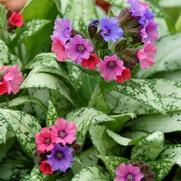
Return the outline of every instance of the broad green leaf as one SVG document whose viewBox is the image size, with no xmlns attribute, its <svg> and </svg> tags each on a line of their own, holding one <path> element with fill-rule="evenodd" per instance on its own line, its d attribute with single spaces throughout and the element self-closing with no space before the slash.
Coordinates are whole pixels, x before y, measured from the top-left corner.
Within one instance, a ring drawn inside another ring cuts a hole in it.
<svg viewBox="0 0 181 181">
<path fill-rule="evenodd" d="M 151 168 L 152 171 L 156 174 L 155 181 L 163 181 L 163 180 L 168 174 L 171 170 L 174 164 L 168 161 L 162 160 L 158 160 L 156 161 L 148 162 L 148 164 Z"/>
<path fill-rule="evenodd" d="M 181 151 L 181 145 L 177 144 L 179 145 L 171 145 L 168 147 L 161 153 L 160 158 L 171 162 L 174 164 L 178 164 L 181 168 L 181 153 L 180 155 Z"/>
<path fill-rule="evenodd" d="M 38 105 L 44 112 L 45 114 L 46 112 L 46 107 L 42 102 L 42 101 L 37 98 L 30 96 L 20 96 L 10 101 L 8 105 L 10 106 L 8 107 L 14 107 L 22 105 L 26 103 L 32 103 Z"/>
<path fill-rule="evenodd" d="M 63 96 L 73 104 L 75 104 L 74 103 L 70 95 L 70 91 L 63 81 L 59 80 L 56 76 L 46 73 L 43 73 L 44 67 L 36 67 L 30 72 L 28 76 L 24 81 L 21 86 L 22 89 L 31 88 L 45 88 L 56 91 L 56 92 L 61 94 Z"/>
<path fill-rule="evenodd" d="M 164 116 L 160 115 L 152 115 L 144 116 L 140 117 L 135 120 L 134 121 L 130 126 L 133 130 L 143 131 L 152 132 L 156 131 L 160 131 L 164 133 L 167 133 L 181 131 L 181 113 L 170 113 Z"/>
<path fill-rule="evenodd" d="M 144 105 L 151 107 L 151 108 L 156 110 L 159 112 L 164 113 L 164 111 L 161 99 L 154 86 L 154 82 L 152 82 L 145 80 L 133 79 L 124 84 L 120 85 L 115 85 L 113 88 L 113 90 L 125 95 L 135 100 Z"/>
<path fill-rule="evenodd" d="M 115 169 L 122 163 L 128 163 L 126 162 L 130 161 L 125 158 L 114 156 L 99 156 L 99 157 L 104 163 L 107 169 L 110 173 L 112 176 L 113 178 L 115 175 Z"/>
<path fill-rule="evenodd" d="M 0 4 L 0 38 L 4 39 L 2 40 L 6 39 L 7 34 L 6 30 L 7 32 L 7 17 L 6 19 L 7 14 L 5 13 L 7 13 L 5 7 Z M 1 51 L 1 47 L 0 49 Z"/>
<path fill-rule="evenodd" d="M 108 174 L 105 172 L 104 171 L 101 167 L 90 167 L 83 169 L 78 173 L 75 175 L 71 181 L 91 181 L 95 180 L 100 181 L 109 181 L 111 180 Z"/>
<path fill-rule="evenodd" d="M 25 21 L 29 21 L 35 19 L 52 19 L 52 20 L 56 17 L 57 13 L 56 7 L 52 0 L 44 0 L 43 3 L 41 1 L 37 0 L 31 0 L 31 2 L 30 0 L 28 4 L 27 2 L 27 5 L 23 8 L 22 13 L 23 17 Z"/>
<path fill-rule="evenodd" d="M 91 20 L 96 19 L 97 19 L 97 14 L 96 10 L 95 5 L 92 0 L 69 0 L 67 7 L 66 7 L 64 16 L 67 17 L 73 22 L 73 26 L 75 29 L 76 30 L 84 33 L 87 34 L 87 26 Z"/>
<path fill-rule="evenodd" d="M 177 21 L 175 27 L 176 25 L 176 28 L 177 32 L 181 32 L 181 13 Z"/>
<path fill-rule="evenodd" d="M 0 39 L 0 66 L 1 66 L 8 63 L 8 48 L 4 42 Z"/>
<path fill-rule="evenodd" d="M 163 149 L 164 143 L 164 134 L 160 132 L 156 132 L 143 139 L 134 146 L 132 150 L 131 159 L 137 161 L 139 160 L 140 161 L 144 160 L 145 161 L 155 160 L 159 154 L 160 154 Z"/>
<path fill-rule="evenodd" d="M 48 127 L 53 125 L 58 117 L 59 117 L 57 112 L 56 109 L 51 101 L 49 101 L 49 104 L 47 113 L 46 126 Z"/>
<path fill-rule="evenodd" d="M 110 138 L 106 132 L 106 128 L 105 126 L 95 125 L 96 126 L 91 126 L 89 130 L 91 141 L 92 139 L 92 142 L 97 149 L 99 151 L 100 155 L 110 155 L 114 152 L 117 151 L 117 147 L 115 146 L 118 146 L 116 142 L 114 142 L 114 141 L 111 137 Z"/>
<path fill-rule="evenodd" d="M 108 129 L 107 128 L 106 132 L 115 142 L 123 146 L 127 146 L 131 143 L 131 139 L 124 137 L 123 137 L 112 131 Z"/>
<path fill-rule="evenodd" d="M 82 145 L 84 142 L 86 138 L 87 133 L 90 127 L 93 125 L 99 124 L 105 122 L 111 121 L 115 120 L 111 117 L 103 113 L 92 108 L 82 108 L 73 111 L 67 115 L 67 120 L 75 122 L 77 126 L 78 130 L 77 134 L 77 138 L 78 144 Z"/>
<path fill-rule="evenodd" d="M 98 154 L 97 150 L 93 147 L 89 149 L 76 155 L 75 160 L 74 160 L 72 168 L 74 173 L 78 173 L 81 170 L 88 167 L 95 166 L 97 165 L 98 159 L 97 154 Z"/>
<path fill-rule="evenodd" d="M 181 0 L 170 0 L 172 1 L 168 0 L 160 0 L 160 5 L 164 7 L 181 7 Z"/>
<path fill-rule="evenodd" d="M 162 38 L 158 41 L 157 46 L 157 50 L 156 63 L 150 68 L 144 71 L 140 71 L 138 75 L 138 77 L 140 77 L 145 78 L 150 77 L 156 73 L 163 72 L 178 70 L 181 68 L 180 48 L 181 46 L 181 34 L 177 34 L 173 35 L 170 35 Z"/>
<path fill-rule="evenodd" d="M 18 141 L 24 151 L 31 157 L 33 157 L 34 151 L 36 147 L 34 137 L 37 132 L 39 132 L 41 127 L 40 126 L 37 120 L 33 117 L 23 112 L 16 111 L 5 109 L 0 109 L 0 116 L 5 118 L 7 123 L 7 124 L 11 126 L 14 133 L 17 138 Z"/>
</svg>

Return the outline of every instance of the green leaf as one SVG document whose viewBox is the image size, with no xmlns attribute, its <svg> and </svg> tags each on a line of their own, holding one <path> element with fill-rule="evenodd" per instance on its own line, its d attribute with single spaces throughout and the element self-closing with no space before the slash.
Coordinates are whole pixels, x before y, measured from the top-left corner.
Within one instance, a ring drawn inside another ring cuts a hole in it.
<svg viewBox="0 0 181 181">
<path fill-rule="evenodd" d="M 48 0 L 44 0 L 43 3 L 38 0 L 32 0 L 23 8 L 22 13 L 23 17 L 25 21 L 29 21 L 35 19 L 52 19 L 52 20 L 56 17 L 57 13 L 56 7 L 54 3 L 52 2 L 54 1 Z"/>
<path fill-rule="evenodd" d="M 46 73 L 43 73 L 44 67 L 36 67 L 30 72 L 28 76 L 24 81 L 21 86 L 22 89 L 33 88 L 45 88 L 56 91 L 56 92 L 61 94 L 63 96 L 69 101 L 73 104 L 75 104 L 74 103 L 71 97 L 70 92 L 70 91 L 63 81 L 59 80 L 56 76 Z"/>
<path fill-rule="evenodd" d="M 160 131 L 164 133 L 167 133 L 181 131 L 181 113 L 170 113 L 164 116 L 162 115 L 151 115 L 140 117 L 133 122 L 130 126 L 133 130 L 145 131 L 149 132 Z"/>
<path fill-rule="evenodd" d="M 53 125 L 58 117 L 59 117 L 57 112 L 56 109 L 51 101 L 49 101 L 49 104 L 47 113 L 46 126 L 48 127 Z"/>
<path fill-rule="evenodd" d="M 72 168 L 74 173 L 77 173 L 84 168 L 90 167 L 92 166 L 96 166 L 98 161 L 98 159 L 97 154 L 98 154 L 97 150 L 93 147 L 89 149 L 76 155 L 75 160 L 74 160 Z"/>
<path fill-rule="evenodd" d="M 138 74 L 138 78 L 139 77 L 145 78 L 150 77 L 156 73 L 163 72 L 163 71 L 166 72 L 170 71 L 179 70 L 181 67 L 180 55 L 181 39 L 181 34 L 176 34 L 174 35 L 170 35 L 162 38 L 158 41 L 157 46 L 158 52 L 157 50 L 156 62 L 152 67 L 144 71 L 140 71 L 140 73 Z"/>
<path fill-rule="evenodd" d="M 179 145 L 171 145 L 168 147 L 161 153 L 160 158 L 171 162 L 174 164 L 178 164 L 181 168 L 181 153 L 180 155 L 181 151 L 181 145 L 177 144 Z"/>
<path fill-rule="evenodd" d="M 6 19 L 7 14 L 5 13 L 7 13 L 5 7 L 4 6 L 0 4 L 0 38 L 4 39 L 2 40 L 6 39 L 7 33 L 7 17 Z M 0 49 L 1 51 L 1 47 Z"/>
<path fill-rule="evenodd" d="M 106 132 L 114 141 L 123 146 L 127 146 L 131 143 L 131 139 L 123 137 L 108 129 L 107 128 Z"/>
<path fill-rule="evenodd" d="M 95 125 L 96 126 L 91 126 L 89 130 L 90 136 L 91 139 L 94 145 L 97 149 L 99 151 L 100 155 L 110 155 L 116 150 L 117 152 L 117 147 L 115 146 L 118 146 L 117 143 L 112 140 L 113 139 L 109 137 L 106 132 L 106 128 L 105 126 Z"/>
<path fill-rule="evenodd" d="M 104 172 L 102 168 L 100 167 L 89 167 L 85 169 L 82 169 L 79 173 L 75 175 L 71 181 L 91 181 L 95 180 L 100 181 L 109 181 L 111 180 L 108 174 Z"/>
<path fill-rule="evenodd" d="M 163 180 L 168 174 L 171 170 L 173 166 L 173 163 L 172 163 L 168 161 L 162 160 L 158 160 L 156 161 L 148 162 L 148 164 L 151 168 L 151 169 L 156 175 L 155 181 L 163 181 Z"/>
<path fill-rule="evenodd" d="M 160 0 L 160 5 L 164 7 L 181 7 L 181 0 L 171 0 L 173 1 L 167 0 Z"/>
<path fill-rule="evenodd" d="M 123 8 L 121 7 L 125 6 L 126 2 L 126 0 L 106 0 L 108 3 L 114 6 L 116 6 L 120 8 Z"/>
<path fill-rule="evenodd" d="M 66 7 L 64 16 L 69 18 L 73 23 L 73 26 L 75 30 L 82 32 L 86 34 L 87 34 L 87 26 L 91 20 L 96 19 L 97 19 L 97 14 L 96 10 L 95 5 L 92 0 L 69 0 L 68 3 L 67 7 Z"/>
<path fill-rule="evenodd" d="M 151 108 L 156 110 L 161 113 L 164 113 L 164 111 L 161 99 L 154 86 L 154 82 L 152 82 L 145 80 L 141 80 L 133 79 L 124 84 L 120 85 L 115 85 L 113 88 L 113 90 L 125 95 L 139 102 L 144 105 L 151 107 Z"/>
<path fill-rule="evenodd" d="M 0 39 L 0 66 L 5 65 L 3 64 L 8 64 L 8 48 L 4 42 Z"/>
<path fill-rule="evenodd" d="M 115 175 L 115 169 L 120 165 L 118 164 L 124 163 L 128 163 L 126 162 L 130 161 L 125 158 L 114 156 L 99 156 L 99 157 L 104 163 L 107 169 L 110 173 L 112 176 L 113 178 Z"/>
<path fill-rule="evenodd" d="M 140 161 L 145 160 L 143 161 L 155 160 L 161 152 L 163 150 L 164 142 L 164 134 L 160 132 L 156 132 L 143 139 L 137 144 L 133 147 L 131 156 L 131 160 Z"/>
<path fill-rule="evenodd" d="M 0 109 L 0 116 L 3 117 L 7 121 L 5 122 L 11 126 L 14 133 L 17 138 L 18 141 L 22 148 L 30 157 L 34 157 L 34 152 L 36 147 L 34 137 L 37 132 L 39 132 L 40 128 L 41 128 L 37 120 L 33 117 L 23 112 L 16 111 L 5 109 Z"/>
<path fill-rule="evenodd" d="M 77 136 L 77 140 L 80 145 L 84 144 L 84 142 L 86 138 L 87 133 L 89 129 L 92 125 L 94 125 L 109 121 L 113 121 L 114 119 L 111 117 L 103 113 L 92 108 L 82 108 L 73 111 L 67 115 L 67 120 L 68 120 L 72 121 L 76 123 L 78 129 Z"/>
</svg>

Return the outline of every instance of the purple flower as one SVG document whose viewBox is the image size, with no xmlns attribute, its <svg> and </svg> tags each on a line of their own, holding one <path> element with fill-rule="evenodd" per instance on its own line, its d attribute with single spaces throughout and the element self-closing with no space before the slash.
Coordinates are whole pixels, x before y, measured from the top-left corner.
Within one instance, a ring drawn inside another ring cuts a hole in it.
<svg viewBox="0 0 181 181">
<path fill-rule="evenodd" d="M 106 56 L 103 61 L 98 64 L 99 70 L 101 74 L 102 77 L 106 80 L 116 80 L 117 78 L 117 76 L 121 76 L 122 74 L 123 68 L 124 70 L 123 62 L 122 60 L 118 60 L 120 59 L 115 55 L 111 55 L 113 56 Z"/>
<path fill-rule="evenodd" d="M 114 181 L 141 181 L 144 176 L 141 172 L 140 168 L 136 166 L 134 166 L 130 164 L 120 164 L 116 169 L 115 174 L 116 172 L 116 178 L 115 176 Z"/>
<path fill-rule="evenodd" d="M 147 22 L 147 21 L 152 20 L 154 19 L 155 15 L 150 9 L 146 9 L 143 15 L 140 19 L 139 21 L 140 25 L 144 26 Z"/>
<path fill-rule="evenodd" d="M 123 36 L 123 31 L 121 27 L 119 27 L 118 20 L 116 18 L 112 18 L 104 17 L 106 18 L 102 18 L 100 21 L 101 29 L 101 34 L 105 41 L 112 41 L 114 42 Z"/>
<path fill-rule="evenodd" d="M 141 2 L 138 0 L 128 0 L 128 2 L 131 6 L 131 13 L 133 17 L 142 17 L 145 13 L 145 12 L 149 7 L 150 6 L 146 3 Z"/>
<path fill-rule="evenodd" d="M 140 33 L 141 33 L 142 41 L 143 43 L 150 42 L 154 43 L 158 38 L 158 33 L 157 29 L 158 27 L 155 21 L 151 20 L 150 22 L 149 20 L 141 30 Z"/>
<path fill-rule="evenodd" d="M 70 39 L 72 30 L 72 26 L 70 20 L 69 20 L 65 18 L 66 19 L 59 19 L 61 18 L 55 20 L 55 24 L 54 28 L 53 37 L 55 37 L 59 38 L 62 43 L 64 44 Z"/>
<path fill-rule="evenodd" d="M 70 59 L 76 63 L 80 64 L 81 63 L 83 59 L 89 59 L 90 54 L 93 50 L 94 49 L 92 44 L 86 39 L 83 38 L 79 35 L 77 35 L 71 39 L 66 45 L 66 50 L 68 55 Z"/>
<path fill-rule="evenodd" d="M 60 144 L 56 144 L 51 153 L 48 157 L 48 162 L 50 165 L 53 171 L 59 171 L 57 170 L 64 172 L 69 168 L 71 167 L 73 159 L 73 154 L 72 156 L 73 149 L 67 146 L 63 146 L 65 147 L 58 145 Z"/>
</svg>

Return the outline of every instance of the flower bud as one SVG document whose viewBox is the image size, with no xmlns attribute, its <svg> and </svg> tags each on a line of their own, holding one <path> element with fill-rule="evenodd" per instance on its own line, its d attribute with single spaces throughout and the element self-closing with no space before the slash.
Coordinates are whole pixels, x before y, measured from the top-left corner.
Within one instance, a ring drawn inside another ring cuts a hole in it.
<svg viewBox="0 0 181 181">
<path fill-rule="evenodd" d="M 91 38 L 94 38 L 98 30 L 99 20 L 93 20 L 89 25 L 88 27 L 89 35 Z"/>
</svg>

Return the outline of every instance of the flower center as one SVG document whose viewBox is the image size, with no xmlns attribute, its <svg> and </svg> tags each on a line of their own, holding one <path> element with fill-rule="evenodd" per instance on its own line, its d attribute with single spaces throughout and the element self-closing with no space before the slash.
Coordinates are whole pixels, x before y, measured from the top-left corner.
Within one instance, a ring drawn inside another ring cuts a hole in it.
<svg viewBox="0 0 181 181">
<path fill-rule="evenodd" d="M 59 131 L 59 137 L 63 138 L 66 137 L 67 134 L 66 133 L 63 129 L 62 131 Z"/>
<path fill-rule="evenodd" d="M 107 68 L 114 69 L 116 66 L 116 62 L 114 61 L 110 61 L 107 66 L 109 67 Z"/>
<path fill-rule="evenodd" d="M 63 156 L 62 152 L 58 151 L 56 153 L 56 158 L 59 160 L 63 158 Z"/>
<path fill-rule="evenodd" d="M 78 45 L 77 46 L 77 51 L 81 53 L 83 53 L 86 49 L 84 45 L 80 44 Z"/>
<path fill-rule="evenodd" d="M 127 177 L 127 181 L 134 181 L 134 176 L 131 174 L 130 173 Z"/>
<path fill-rule="evenodd" d="M 111 32 L 111 30 L 107 28 L 104 28 L 102 31 L 102 32 L 105 36 L 109 36 Z"/>
<path fill-rule="evenodd" d="M 48 145 L 51 143 L 51 139 L 50 138 L 46 138 L 44 141 L 45 144 Z"/>
</svg>

